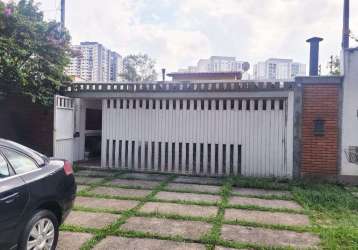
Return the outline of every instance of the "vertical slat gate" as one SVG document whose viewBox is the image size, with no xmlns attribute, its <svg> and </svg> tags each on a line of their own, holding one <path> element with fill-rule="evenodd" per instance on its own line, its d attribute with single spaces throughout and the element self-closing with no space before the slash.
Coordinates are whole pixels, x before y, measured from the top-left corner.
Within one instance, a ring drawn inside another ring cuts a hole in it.
<svg viewBox="0 0 358 250">
<path fill-rule="evenodd" d="M 123 98 L 103 100 L 102 166 L 139 171 L 169 172 L 196 175 L 208 175 L 215 176 L 228 175 L 265 176 L 286 177 L 291 175 L 291 169 L 287 167 L 287 98 L 282 97 L 258 98 L 250 98 L 215 99 L 131 99 Z"/>
</svg>

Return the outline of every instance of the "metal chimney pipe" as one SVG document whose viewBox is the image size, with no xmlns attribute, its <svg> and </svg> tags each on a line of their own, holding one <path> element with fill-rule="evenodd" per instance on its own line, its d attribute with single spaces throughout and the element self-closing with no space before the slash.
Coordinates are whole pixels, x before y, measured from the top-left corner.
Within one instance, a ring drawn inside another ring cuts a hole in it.
<svg viewBox="0 0 358 250">
<path fill-rule="evenodd" d="M 61 27 L 62 31 L 64 30 L 65 26 L 65 0 L 61 0 Z"/>
<path fill-rule="evenodd" d="M 166 69 L 164 68 L 162 68 L 162 81 L 165 82 L 165 75 Z"/>
<path fill-rule="evenodd" d="M 312 76 L 318 76 L 319 55 L 319 44 L 323 39 L 324 38 L 314 37 L 309 39 L 306 42 L 310 43 L 310 58 L 309 75 Z"/>
<path fill-rule="evenodd" d="M 344 0 L 344 5 L 343 22 L 342 45 L 342 49 L 346 49 L 349 48 L 349 41 L 350 29 L 349 25 L 350 7 L 350 1 L 348 0 Z"/>
</svg>

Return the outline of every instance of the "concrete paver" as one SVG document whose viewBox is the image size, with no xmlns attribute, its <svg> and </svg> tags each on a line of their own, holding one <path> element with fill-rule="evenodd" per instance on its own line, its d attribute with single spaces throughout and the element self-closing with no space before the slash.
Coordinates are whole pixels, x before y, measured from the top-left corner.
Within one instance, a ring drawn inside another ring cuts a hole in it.
<svg viewBox="0 0 358 250">
<path fill-rule="evenodd" d="M 108 199 L 104 199 L 89 197 L 77 197 L 75 201 L 75 206 L 77 206 L 96 209 L 110 209 L 118 211 L 122 211 L 127 210 L 133 208 L 139 204 L 139 201 L 129 200 Z"/>
<path fill-rule="evenodd" d="M 75 173 L 76 176 L 93 177 L 108 177 L 113 176 L 117 173 L 113 172 L 104 171 L 96 170 L 81 170 Z"/>
<path fill-rule="evenodd" d="M 195 184 L 212 185 L 220 185 L 223 183 L 224 179 L 220 178 L 206 177 L 185 176 L 179 176 L 172 181 L 175 183 L 188 183 Z"/>
<path fill-rule="evenodd" d="M 230 241 L 234 241 L 246 243 L 250 243 L 269 246 L 284 247 L 307 248 L 311 248 L 317 247 L 320 241 L 319 237 L 315 235 L 308 233 L 300 233 L 292 231 L 284 230 L 276 230 L 260 228 L 239 226 L 240 225 L 223 225 L 222 230 L 221 237 L 225 240 Z"/>
<path fill-rule="evenodd" d="M 191 239 L 195 240 L 200 239 L 201 236 L 210 231 L 212 225 L 208 223 L 196 221 L 185 221 L 166 219 L 157 218 L 139 217 L 133 217 L 128 219 L 124 225 L 120 228 L 130 231 L 140 231 L 142 232 L 158 234 L 162 236 L 180 236 L 186 239 Z"/>
<path fill-rule="evenodd" d="M 79 250 L 84 243 L 89 240 L 92 236 L 92 235 L 87 233 L 69 232 L 65 232 L 61 231 L 59 235 L 58 243 L 56 249 L 57 250 Z"/>
<path fill-rule="evenodd" d="M 109 236 L 107 237 L 94 247 L 94 250 L 153 250 L 204 250 L 206 249 L 205 245 L 194 243 L 190 243 L 178 242 L 166 240 L 149 239 L 135 238 L 129 238 Z"/>
<path fill-rule="evenodd" d="M 262 207 L 271 208 L 291 209 L 298 210 L 302 210 L 302 208 L 300 205 L 293 201 L 279 200 L 270 200 L 266 199 L 250 198 L 244 197 L 234 196 L 229 199 L 229 204 L 232 205 L 250 205 Z"/>
<path fill-rule="evenodd" d="M 111 181 L 110 184 L 121 186 L 137 188 L 152 189 L 161 184 L 160 183 L 159 181 L 149 181 L 143 180 L 125 179 L 115 179 Z"/>
<path fill-rule="evenodd" d="M 229 248 L 218 246 L 217 246 L 216 245 L 215 250 L 238 250 L 233 248 Z M 253 250 L 251 249 L 242 249 L 242 248 L 239 250 Z"/>
<path fill-rule="evenodd" d="M 156 198 L 162 200 L 174 201 L 177 200 L 183 201 L 202 202 L 217 202 L 221 200 L 221 198 L 219 195 L 203 194 L 187 193 L 167 192 L 163 191 L 158 193 L 155 197 Z"/>
<path fill-rule="evenodd" d="M 162 181 L 166 180 L 171 176 L 167 175 L 159 174 L 141 173 L 125 173 L 120 176 L 120 178 L 131 179 L 145 180 L 152 181 Z"/>
<path fill-rule="evenodd" d="M 94 177 L 90 177 L 76 176 L 75 179 L 76 183 L 79 184 L 86 184 L 84 185 L 93 184 L 97 184 L 105 180 L 103 179 L 105 178 Z"/>
<path fill-rule="evenodd" d="M 111 224 L 117 220 L 120 216 L 118 215 L 106 213 L 96 213 L 88 212 L 76 211 L 72 211 L 67 218 L 65 222 L 65 224 L 71 225 L 88 228 L 95 228 L 97 229 L 102 228 Z"/>
<path fill-rule="evenodd" d="M 122 188 L 102 187 L 97 187 L 89 192 L 92 194 L 104 195 L 113 196 L 125 197 L 134 198 L 143 198 L 151 193 L 151 190 L 144 190 L 132 189 Z"/>
<path fill-rule="evenodd" d="M 274 224 L 294 226 L 305 226 L 310 224 L 309 219 L 307 215 L 300 214 L 286 213 L 276 212 L 256 211 L 252 210 L 234 209 L 226 209 L 225 211 L 224 220 L 235 220 L 260 223 L 267 224 Z"/>
<path fill-rule="evenodd" d="M 217 213 L 218 208 L 214 206 L 207 206 L 189 205 L 185 205 L 172 203 L 152 202 L 147 202 L 149 203 L 145 203 L 143 207 L 139 210 L 140 212 L 149 213 L 173 214 L 184 216 L 209 217 L 215 217 Z"/>
<path fill-rule="evenodd" d="M 289 191 L 273 190 L 262 189 L 248 188 L 233 188 L 232 191 L 233 194 L 253 196 L 291 196 L 291 194 Z"/>
<path fill-rule="evenodd" d="M 167 190 L 176 191 L 199 192 L 218 193 L 220 192 L 220 186 L 208 185 L 193 184 L 175 183 L 169 183 L 166 188 Z"/>
</svg>

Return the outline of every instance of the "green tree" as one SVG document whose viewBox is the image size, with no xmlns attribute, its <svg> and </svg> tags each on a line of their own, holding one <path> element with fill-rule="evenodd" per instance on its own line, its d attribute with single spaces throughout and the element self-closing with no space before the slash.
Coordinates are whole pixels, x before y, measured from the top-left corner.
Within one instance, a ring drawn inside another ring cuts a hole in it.
<svg viewBox="0 0 358 250">
<path fill-rule="evenodd" d="M 136 82 L 155 81 L 157 78 L 157 74 L 155 70 L 155 61 L 145 54 L 138 54 L 136 55 L 129 55 L 124 58 L 123 67 L 124 65 L 124 76 L 125 80 L 132 82 Z"/>
<path fill-rule="evenodd" d="M 0 0 L 0 90 L 5 96 L 18 95 L 23 95 L 30 96 L 33 101 L 46 105 L 52 105 L 53 95 L 59 91 L 64 82 L 70 82 L 71 79 L 65 74 L 65 68 L 69 61 L 69 57 L 71 54 L 69 33 L 61 28 L 60 24 L 54 21 L 48 22 L 44 21 L 43 14 L 33 0 L 20 0 L 17 4 L 13 3 L 5 4 Z"/>
<path fill-rule="evenodd" d="M 330 72 L 330 75 L 337 75 L 339 76 L 341 72 L 340 71 L 340 60 L 338 56 L 333 56 L 333 54 L 330 58 L 330 61 L 328 62 L 328 66 L 327 66 Z"/>
</svg>

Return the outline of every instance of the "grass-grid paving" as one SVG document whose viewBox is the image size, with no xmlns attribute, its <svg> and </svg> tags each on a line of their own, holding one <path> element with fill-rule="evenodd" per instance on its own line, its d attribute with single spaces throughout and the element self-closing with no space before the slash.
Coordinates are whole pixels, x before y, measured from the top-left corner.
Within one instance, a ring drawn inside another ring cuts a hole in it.
<svg viewBox="0 0 358 250">
<path fill-rule="evenodd" d="M 260 179 L 254 180 L 255 186 L 252 185 L 252 179 L 245 180 L 240 183 L 234 182 L 241 187 L 254 187 L 270 189 L 289 189 L 293 192 L 293 197 L 287 197 L 287 200 L 294 200 L 301 204 L 305 209 L 304 213 L 308 213 L 314 222 L 312 227 L 296 227 L 273 225 L 264 225 L 239 221 L 233 222 L 221 221 L 217 219 L 220 214 L 220 209 L 216 218 L 206 218 L 171 215 L 162 215 L 157 213 L 151 214 L 142 214 L 132 209 L 130 216 L 126 213 L 128 217 L 137 216 L 143 216 L 174 219 L 179 220 L 205 221 L 214 224 L 213 231 L 214 236 L 217 231 L 219 235 L 215 240 L 209 235 L 200 239 L 199 243 L 206 244 L 210 250 L 216 245 L 227 247 L 258 249 L 290 249 L 283 247 L 276 248 L 259 246 L 254 244 L 248 244 L 240 242 L 234 242 L 224 241 L 220 238 L 220 230 L 214 230 L 214 228 L 220 228 L 223 223 L 235 225 L 249 226 L 261 228 L 289 230 L 299 232 L 305 232 L 316 233 L 321 235 L 323 249 L 356 249 L 356 238 L 357 233 L 351 225 L 347 228 L 337 222 L 334 228 L 326 228 L 326 225 L 322 226 L 320 222 L 324 218 L 324 223 L 328 225 L 327 217 L 336 222 L 338 218 L 342 220 L 347 214 L 349 219 L 349 223 L 355 225 L 356 219 L 351 211 L 355 207 L 351 200 L 345 195 L 341 195 L 342 189 L 336 186 L 326 185 L 336 191 L 332 192 L 326 188 L 311 186 L 306 186 L 302 184 L 293 183 L 288 186 L 284 183 L 280 183 L 264 180 L 260 184 Z M 88 249 L 101 239 L 108 235 L 116 235 L 130 237 L 138 237 L 162 239 L 167 239 L 177 241 L 183 241 L 184 239 L 180 237 L 164 237 L 160 235 L 153 235 L 134 232 L 125 232 L 120 230 L 103 234 L 102 230 L 85 229 L 73 227 L 67 227 L 66 230 L 73 231 L 85 231 L 97 234 L 82 249 Z M 329 203 L 331 209 L 336 210 L 338 200 L 344 200 L 342 210 L 347 210 L 343 215 L 336 212 L 330 212 L 328 217 L 324 212 L 317 213 L 317 207 L 322 205 L 323 211 Z M 165 185 L 161 185 L 157 190 L 153 190 L 154 193 L 165 190 Z M 263 197 L 259 197 L 265 199 L 278 198 L 276 197 Z M 148 200 L 149 201 L 155 199 L 153 194 Z M 98 186 L 98 183 L 91 186 L 94 187 Z M 230 205 L 223 206 L 223 210 Z M 335 204 L 331 206 L 332 202 L 331 197 Z M 316 198 L 319 200 L 313 202 Z M 102 182 L 100 185 L 106 184 Z"/>
<path fill-rule="evenodd" d="M 75 250 L 79 250 L 83 244 L 91 238 L 92 238 L 92 234 L 86 233 L 70 232 L 66 232 L 62 231 L 59 236 L 58 243 L 56 250 L 70 250 L 68 249 Z"/>
<path fill-rule="evenodd" d="M 92 230 L 88 228 L 75 227 L 66 225 L 62 227 L 65 230 L 84 232 L 91 232 L 95 235 L 80 248 L 83 249 L 92 249 L 97 243 L 108 235 L 116 235 L 119 226 L 125 223 L 127 219 L 134 215 L 135 211 L 139 209 L 144 203 L 145 203 L 146 199 L 140 201 L 136 207 L 121 212 L 119 219 L 110 225 L 102 229 L 96 230 Z M 160 191 L 167 181 L 163 181 L 160 185 L 153 189 L 151 193 L 145 198 L 150 200 L 156 193 Z M 118 178 L 118 174 L 112 178 L 107 178 L 101 182 L 98 182 L 98 184 L 91 184 L 91 188 L 86 191 L 90 191 L 101 185 L 109 181 L 113 179 Z M 90 194 L 85 191 L 82 191 L 77 194 L 82 195 L 86 194 L 89 198 Z M 81 210 L 81 206 L 74 209 L 77 210 Z"/>
<path fill-rule="evenodd" d="M 218 216 L 212 221 L 214 225 L 213 230 L 214 233 L 213 234 L 215 235 L 219 233 L 220 235 L 220 226 L 218 226 L 220 223 L 220 219 L 222 224 L 222 218 L 223 212 L 225 208 L 225 205 L 227 205 L 227 198 L 230 194 L 230 193 L 227 189 L 227 185 L 224 185 L 223 189 L 221 193 L 223 195 L 224 193 L 225 198 L 221 199 L 225 202 L 221 202 L 222 206 L 222 211 L 221 213 L 219 209 Z M 149 236 L 157 238 L 164 238 L 157 235 L 149 235 Z M 207 239 L 204 238 L 204 243 L 205 241 L 209 242 L 213 240 L 207 237 Z M 134 236 L 138 236 L 138 233 L 134 232 Z M 147 200 L 151 200 L 150 198 Z M 144 236 L 146 235 L 142 235 L 140 236 Z M 126 236 L 128 237 L 127 233 Z M 216 238 L 218 237 L 216 236 L 215 236 Z M 175 239 L 178 240 L 178 238 Z M 217 219 L 220 218 L 219 220 Z M 177 217 L 176 219 L 178 219 Z M 147 234 L 146 236 L 148 236 Z M 159 190 L 158 191 L 159 193 Z"/>
</svg>

